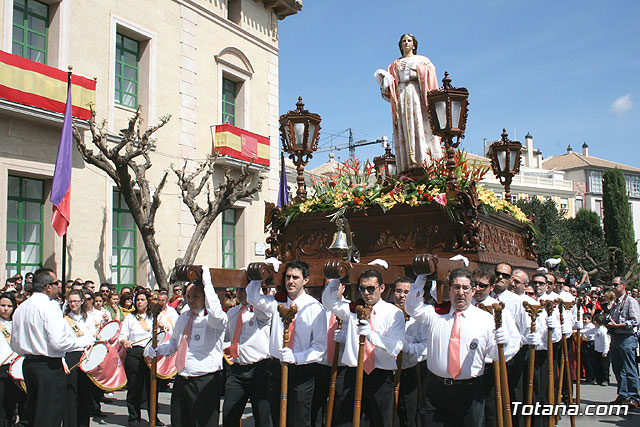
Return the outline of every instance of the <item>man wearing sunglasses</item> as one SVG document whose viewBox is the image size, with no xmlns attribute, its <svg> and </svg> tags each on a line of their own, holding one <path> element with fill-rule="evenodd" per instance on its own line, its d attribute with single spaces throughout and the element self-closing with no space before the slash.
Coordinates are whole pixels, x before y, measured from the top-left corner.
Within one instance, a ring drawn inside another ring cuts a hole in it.
<svg viewBox="0 0 640 427">
<path fill-rule="evenodd" d="M 405 327 L 404 316 L 400 309 L 382 299 L 382 294 L 385 289 L 382 276 L 376 269 L 366 269 L 358 279 L 360 293 L 365 306 L 371 308 L 371 315 L 368 322 L 358 320 L 356 313 L 351 312 L 350 304 L 338 298 L 339 279 L 331 280 L 323 293 L 323 303 L 328 310 L 343 320 L 343 329 L 345 333 L 344 350 L 341 361 L 347 366 L 342 390 L 336 390 L 336 394 L 342 396 L 334 410 L 335 425 L 347 427 L 353 424 L 352 418 L 355 390 L 355 377 L 358 358 L 360 336 L 366 337 L 365 347 L 364 374 L 362 393 L 362 410 L 373 426 L 388 426 L 392 425 L 393 393 L 393 372 L 396 368 L 396 357 L 402 349 Z"/>
<path fill-rule="evenodd" d="M 55 274 L 51 269 L 42 268 L 35 272 L 33 280 L 33 295 L 17 308 L 13 317 L 13 329 L 11 337 L 11 348 L 17 353 L 25 357 L 23 370 L 26 386 L 28 390 L 25 407 L 25 416 L 28 426 L 59 426 L 62 422 L 64 410 L 64 400 L 66 385 L 66 377 L 63 369 L 62 358 L 67 350 L 74 346 L 74 341 L 65 332 L 65 323 L 60 307 L 52 302 L 58 297 L 59 289 Z"/>
</svg>

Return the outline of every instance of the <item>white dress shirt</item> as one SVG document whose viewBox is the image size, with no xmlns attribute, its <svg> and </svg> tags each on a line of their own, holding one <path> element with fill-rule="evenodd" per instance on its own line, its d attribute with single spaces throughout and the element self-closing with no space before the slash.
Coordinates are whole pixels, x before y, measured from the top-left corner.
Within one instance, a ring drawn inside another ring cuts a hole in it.
<svg viewBox="0 0 640 427">
<path fill-rule="evenodd" d="M 166 304 L 164 308 L 158 316 L 158 321 L 159 325 L 161 324 L 164 330 L 170 333 L 172 333 L 175 327 L 179 314 L 174 308 Z"/>
<path fill-rule="evenodd" d="M 249 365 L 270 357 L 269 350 L 269 342 L 271 322 L 270 316 L 263 312 L 254 310 L 247 304 L 245 311 L 242 314 L 242 331 L 239 338 L 238 349 L 238 356 L 233 362 L 241 365 Z M 226 328 L 225 346 L 231 343 L 235 333 L 238 316 L 243 306 L 239 304 L 229 309 L 227 313 L 228 320 Z"/>
<path fill-rule="evenodd" d="M 426 276 L 420 274 L 412 286 L 405 303 L 405 309 L 409 314 L 428 328 L 428 349 L 427 368 L 435 375 L 444 378 L 452 378 L 448 372 L 448 350 L 451 333 L 456 316 L 456 311 L 452 304 L 448 314 L 438 314 L 433 306 L 424 304 L 423 299 Z M 478 377 L 484 372 L 485 358 L 495 361 L 499 358 L 494 335 L 494 319 L 490 314 L 470 304 L 467 309 L 461 312 L 460 343 L 460 350 L 461 374 L 455 379 L 460 380 Z"/>
<path fill-rule="evenodd" d="M 296 365 L 302 365 L 321 362 L 326 352 L 327 346 L 327 322 L 323 312 L 322 305 L 314 298 L 304 292 L 294 300 L 298 310 L 295 316 L 295 337 L 292 351 L 294 356 Z M 261 288 L 260 281 L 251 281 L 246 288 L 248 303 L 254 306 L 254 311 L 260 311 L 271 318 L 271 326 L 269 350 L 272 357 L 281 359 L 280 351 L 282 347 L 284 326 L 278 311 L 278 305 L 282 304 L 289 309 L 293 300 L 287 296 L 287 301 L 282 303 L 276 301 L 274 295 L 264 295 Z"/>
<path fill-rule="evenodd" d="M 581 331 L 584 338 L 588 338 L 587 341 L 594 341 L 594 351 L 601 353 L 609 353 L 611 338 L 605 326 L 596 327 L 593 323 L 590 323 Z"/>
<path fill-rule="evenodd" d="M 125 317 L 121 324 L 121 328 L 119 336 L 119 341 L 126 340 L 130 342 L 134 346 L 145 347 L 152 338 L 151 328 L 153 327 L 153 317 L 148 313 L 144 318 L 150 329 L 149 331 L 145 330 L 138 319 L 139 315 L 133 312 L 131 314 Z"/>
<path fill-rule="evenodd" d="M 402 369 L 406 369 L 411 368 L 427 358 L 427 341 L 428 337 L 427 330 L 420 322 L 416 322 L 414 318 L 410 317 L 408 321 L 405 322 L 405 337 L 403 342 L 402 355 Z"/>
<path fill-rule="evenodd" d="M 95 340 L 96 329 L 94 319 L 87 315 L 86 319 L 82 314 L 75 314 L 70 311 L 67 315 L 74 321 L 83 335 L 79 337 L 77 335 L 73 330 L 66 318 L 64 319 L 65 325 L 65 330 L 70 339 L 74 341 L 74 345 L 67 352 L 81 351 L 85 348 L 95 343 L 96 339 Z"/>
<path fill-rule="evenodd" d="M 381 299 L 372 308 L 374 319 L 372 333 L 367 339 L 374 345 L 375 369 L 392 370 L 397 369 L 396 357 L 402 349 L 405 327 L 404 316 L 401 310 L 394 305 Z M 345 331 L 346 337 L 343 354 L 341 359 L 344 364 L 351 367 L 357 367 L 359 347 L 359 336 L 357 331 L 358 321 L 356 313 L 352 313 L 348 302 L 338 299 L 337 292 L 339 283 L 339 279 L 331 279 L 323 292 L 322 300 L 327 309 L 343 320 L 342 326 Z"/>
<path fill-rule="evenodd" d="M 48 296 L 41 292 L 34 292 L 32 296 L 20 305 L 16 310 L 13 316 L 13 327 L 11 341 L 11 348 L 20 355 L 37 355 L 58 358 L 63 357 L 66 351 L 75 344 L 65 332 L 65 321 L 59 306 L 56 302 L 52 302 Z"/>
<path fill-rule="evenodd" d="M 225 329 L 227 324 L 227 315 L 223 310 L 218 297 L 212 285 L 208 285 L 204 287 L 205 299 L 205 309 L 198 312 L 193 320 L 190 338 L 188 342 L 184 368 L 177 373 L 184 377 L 193 377 L 200 376 L 221 370 L 223 362 L 223 345 Z M 182 312 L 178 318 L 172 336 L 170 340 L 158 346 L 156 350 L 159 355 L 172 355 L 177 352 L 183 333 L 193 311 L 188 310 Z"/>
<path fill-rule="evenodd" d="M 526 342 L 526 337 L 530 331 L 531 320 L 526 310 L 523 305 L 523 301 L 538 305 L 538 302 L 525 295 L 519 295 L 505 289 L 502 293 L 493 295 L 495 299 L 505 304 L 505 308 L 509 311 L 514 321 L 521 338 L 521 342 L 524 346 Z"/>
<path fill-rule="evenodd" d="M 15 355 L 9 343 L 10 339 L 8 341 L 4 335 L 0 336 L 0 363 L 5 362 L 2 364 L 9 364 L 12 360 L 11 355 L 13 354 Z M 0 318 L 0 323 L 6 330 L 10 335 L 12 330 L 12 321 L 8 321 Z"/>
<path fill-rule="evenodd" d="M 508 361 L 519 351 L 522 343 L 522 338 L 519 332 L 514 319 L 510 311 L 506 307 L 506 302 L 505 307 L 502 312 L 502 327 L 508 340 L 506 345 L 504 345 L 503 349 L 505 356 L 505 360 Z M 487 296 L 484 300 L 479 302 L 474 299 L 472 300 L 472 304 L 477 307 L 479 303 L 488 306 L 501 302 L 491 296 Z M 486 360 L 485 363 L 492 363 L 492 360 Z M 495 327 L 495 320 L 494 325 Z"/>
</svg>

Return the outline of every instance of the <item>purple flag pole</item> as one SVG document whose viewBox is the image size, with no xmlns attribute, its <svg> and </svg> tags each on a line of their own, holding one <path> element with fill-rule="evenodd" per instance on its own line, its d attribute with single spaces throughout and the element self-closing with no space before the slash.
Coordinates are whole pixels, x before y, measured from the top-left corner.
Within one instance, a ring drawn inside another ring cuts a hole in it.
<svg viewBox="0 0 640 427">
<path fill-rule="evenodd" d="M 283 207 L 289 204 L 289 198 L 287 181 L 286 174 L 284 157 L 284 153 L 281 153 L 281 170 L 279 190 L 277 204 L 278 207 Z"/>
</svg>

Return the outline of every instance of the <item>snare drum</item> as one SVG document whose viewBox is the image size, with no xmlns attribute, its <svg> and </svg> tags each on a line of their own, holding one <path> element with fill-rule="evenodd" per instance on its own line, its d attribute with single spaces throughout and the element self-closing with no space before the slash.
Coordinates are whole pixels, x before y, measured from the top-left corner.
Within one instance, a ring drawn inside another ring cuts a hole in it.
<svg viewBox="0 0 640 427">
<path fill-rule="evenodd" d="M 25 393 L 27 392 L 26 387 L 25 380 L 24 382 L 23 367 L 24 357 L 18 355 L 11 363 L 9 369 L 9 373 L 19 386 Z"/>
<path fill-rule="evenodd" d="M 96 386 L 105 391 L 114 391 L 119 390 L 125 386 L 127 381 L 126 376 L 122 362 L 115 348 L 100 340 L 94 344 L 83 357 L 79 368 L 86 373 L 89 378 Z"/>
<path fill-rule="evenodd" d="M 118 340 L 118 336 L 120 332 L 121 325 L 119 321 L 114 320 L 107 322 L 98 332 L 99 337 L 100 335 L 100 340 L 108 343 L 113 345 Z"/>
<path fill-rule="evenodd" d="M 158 355 L 156 365 L 156 376 L 161 379 L 168 379 L 172 378 L 177 374 L 177 370 L 175 366 L 175 360 L 176 356 L 175 354 L 171 356 L 164 356 Z M 145 347 L 143 354 L 147 366 L 151 369 L 151 365 L 152 359 L 149 355 L 149 348 L 153 345 L 151 340 Z M 164 331 L 162 331 L 157 333 L 157 341 L 158 345 L 168 341 L 172 335 Z"/>
</svg>

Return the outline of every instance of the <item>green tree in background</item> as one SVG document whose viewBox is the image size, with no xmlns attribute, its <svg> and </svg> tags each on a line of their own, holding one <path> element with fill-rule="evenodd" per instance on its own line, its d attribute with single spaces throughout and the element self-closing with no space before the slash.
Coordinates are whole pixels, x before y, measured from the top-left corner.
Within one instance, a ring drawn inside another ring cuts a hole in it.
<svg viewBox="0 0 640 427">
<path fill-rule="evenodd" d="M 606 171 L 603 175 L 603 197 L 604 215 L 603 220 L 606 243 L 612 250 L 612 271 L 613 275 L 629 276 L 630 269 L 637 266 L 638 257 L 634 234 L 632 219 L 625 182 L 625 178 L 621 170 L 617 168 Z"/>
<path fill-rule="evenodd" d="M 578 265 L 589 273 L 592 283 L 603 284 L 609 283 L 612 278 L 609 268 L 609 253 L 605 239 L 599 216 L 595 212 L 584 209 L 580 209 L 577 213 L 575 217 L 568 220 L 566 234 L 563 238 L 565 250 L 565 258 L 570 269 L 576 273 Z"/>
<path fill-rule="evenodd" d="M 533 198 L 528 200 L 522 199 L 517 202 L 517 206 L 529 217 L 533 220 L 533 223 L 536 230 L 536 246 L 538 254 L 538 264 L 542 266 L 547 259 L 563 256 L 562 238 L 566 233 L 566 223 L 561 212 L 558 209 L 557 205 L 552 199 L 548 199 L 543 202 L 537 198 Z"/>
</svg>

